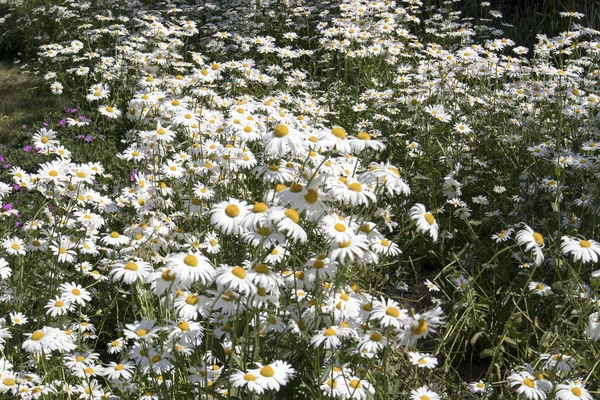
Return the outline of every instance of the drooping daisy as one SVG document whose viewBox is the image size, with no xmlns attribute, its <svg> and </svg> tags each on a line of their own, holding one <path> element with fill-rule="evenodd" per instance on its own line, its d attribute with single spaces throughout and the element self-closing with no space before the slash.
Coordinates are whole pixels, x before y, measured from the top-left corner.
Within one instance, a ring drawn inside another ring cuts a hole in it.
<svg viewBox="0 0 600 400">
<path fill-rule="evenodd" d="M 509 386 L 515 388 L 518 394 L 524 396 L 528 399 L 535 400 L 543 400 L 547 398 L 547 394 L 538 383 L 535 377 L 530 373 L 526 371 L 519 372 L 513 372 L 508 378 Z"/>
<path fill-rule="evenodd" d="M 543 250 L 545 243 L 544 237 L 540 233 L 536 232 L 526 224 L 523 224 L 524 229 L 519 231 L 515 236 L 515 238 L 520 245 L 525 246 L 525 251 L 533 250 L 535 257 L 535 264 L 540 266 L 544 259 Z"/>
<path fill-rule="evenodd" d="M 581 381 L 577 380 L 572 381 L 567 381 L 566 383 L 557 385 L 556 399 L 561 400 L 592 400 L 593 396 L 589 392 L 583 385 Z"/>
<path fill-rule="evenodd" d="M 580 260 L 584 263 L 592 262 L 597 264 L 600 254 L 600 243 L 591 240 L 573 238 L 566 236 L 562 236 L 562 243 L 561 248 L 563 254 L 572 254 L 575 262 L 580 261 Z"/>
<path fill-rule="evenodd" d="M 423 204 L 418 203 L 414 205 L 411 209 L 411 218 L 416 222 L 417 226 L 417 230 L 423 233 L 428 233 L 432 238 L 434 242 L 437 241 L 438 235 L 438 225 L 436 220 L 432 213 L 428 212 Z"/>
<path fill-rule="evenodd" d="M 246 390 L 259 394 L 262 394 L 266 388 L 266 381 L 262 380 L 259 380 L 259 374 L 237 370 L 231 376 L 229 380 L 234 388 L 246 388 Z"/>
</svg>

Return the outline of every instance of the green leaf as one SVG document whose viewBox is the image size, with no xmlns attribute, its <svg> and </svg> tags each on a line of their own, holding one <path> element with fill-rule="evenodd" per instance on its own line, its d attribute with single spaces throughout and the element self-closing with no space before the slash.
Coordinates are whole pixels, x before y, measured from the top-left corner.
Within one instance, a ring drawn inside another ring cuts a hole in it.
<svg viewBox="0 0 600 400">
<path fill-rule="evenodd" d="M 480 358 L 487 358 L 491 357 L 495 354 L 496 350 L 493 348 L 487 348 L 489 349 L 484 349 L 480 354 Z"/>
</svg>

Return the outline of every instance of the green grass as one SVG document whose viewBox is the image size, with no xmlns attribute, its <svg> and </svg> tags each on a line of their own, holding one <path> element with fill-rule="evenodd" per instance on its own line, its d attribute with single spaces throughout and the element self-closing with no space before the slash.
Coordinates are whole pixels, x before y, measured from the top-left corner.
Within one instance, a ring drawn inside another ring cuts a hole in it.
<svg viewBox="0 0 600 400">
<path fill-rule="evenodd" d="M 20 145 L 29 135 L 24 133 L 22 127 L 25 124 L 39 123 L 45 120 L 50 113 L 60 109 L 62 101 L 57 97 L 53 96 L 46 87 L 42 79 L 33 75 L 22 72 L 17 68 L 0 63 L 0 143 L 9 149 Z"/>
</svg>

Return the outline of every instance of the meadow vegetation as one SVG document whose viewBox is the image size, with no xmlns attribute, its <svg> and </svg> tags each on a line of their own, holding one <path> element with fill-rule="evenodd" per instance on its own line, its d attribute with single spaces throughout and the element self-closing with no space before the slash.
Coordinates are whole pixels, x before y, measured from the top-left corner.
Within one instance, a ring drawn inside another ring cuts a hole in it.
<svg viewBox="0 0 600 400">
<path fill-rule="evenodd" d="M 173 399 L 177 398 L 252 399 L 595 399 L 600 392 L 600 243 L 596 241 L 600 233 L 600 32 L 581 23 L 585 16 L 576 9 L 558 12 L 555 35 L 538 34 L 530 46 L 510 37 L 502 13 L 487 2 L 477 2 L 477 18 L 465 17 L 456 1 L 422 5 L 421 1 L 301 0 L 194 2 L 55 1 L 4 2 L 2 51 L 19 52 L 29 77 L 37 76 L 27 103 L 40 99 L 39 114 L 11 116 L 10 132 L 29 120 L 0 152 L 0 397 L 27 399 Z M 22 104 L 5 98 L 29 90 L 21 74 L 3 84 L 2 113 L 18 113 Z"/>
</svg>

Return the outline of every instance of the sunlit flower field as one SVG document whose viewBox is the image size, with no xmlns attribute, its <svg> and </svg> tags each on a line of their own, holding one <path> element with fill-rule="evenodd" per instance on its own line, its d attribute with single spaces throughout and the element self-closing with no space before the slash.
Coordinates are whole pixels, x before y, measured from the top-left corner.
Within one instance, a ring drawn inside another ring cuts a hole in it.
<svg viewBox="0 0 600 400">
<path fill-rule="evenodd" d="M 525 48 L 505 35 L 502 14 L 485 1 L 480 6 L 486 17 L 477 21 L 462 17 L 453 1 L 427 8 L 418 0 L 392 1 L 349 0 L 175 1 L 64 1 L 35 6 L 10 2 L 10 13 L 0 18 L 2 29 L 25 25 L 37 54 L 22 69 L 44 77 L 49 94 L 63 97 L 72 105 L 28 126 L 29 144 L 16 150 L 0 150 L 0 399 L 533 399 L 588 400 L 600 397 L 600 32 L 580 25 L 577 11 L 554 16 L 566 28 L 557 38 L 538 35 L 535 47 Z"/>
</svg>

